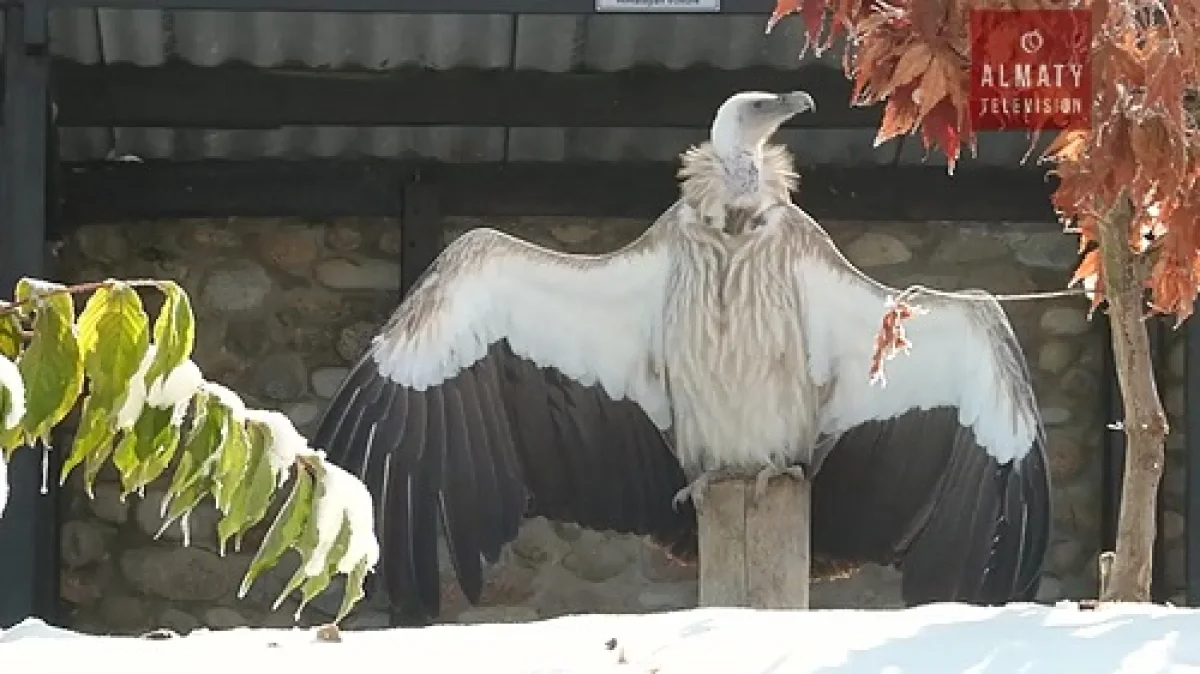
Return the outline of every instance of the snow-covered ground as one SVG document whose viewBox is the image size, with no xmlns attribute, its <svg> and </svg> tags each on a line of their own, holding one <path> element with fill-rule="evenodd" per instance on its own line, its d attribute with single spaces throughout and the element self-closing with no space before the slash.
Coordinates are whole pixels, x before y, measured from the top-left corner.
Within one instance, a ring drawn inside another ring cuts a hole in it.
<svg viewBox="0 0 1200 674">
<path fill-rule="evenodd" d="M 1147 605 L 1120 605 L 1084 612 L 1067 603 L 1053 608 L 1025 604 L 991 609 L 942 604 L 901 611 L 852 611 L 772 612 L 732 609 L 706 609 L 634 616 L 586 615 L 513 625 L 439 626 L 425 629 L 342 632 L 340 643 L 316 640 L 314 630 L 238 630 L 198 633 L 170 640 L 83 636 L 30 620 L 0 634 L 0 672 L 163 674 L 222 671 L 295 672 L 446 672 L 531 673 L 620 672 L 643 674 L 759 673 L 888 674 L 1146 674 L 1162 672 L 1200 672 L 1200 611 Z"/>
</svg>

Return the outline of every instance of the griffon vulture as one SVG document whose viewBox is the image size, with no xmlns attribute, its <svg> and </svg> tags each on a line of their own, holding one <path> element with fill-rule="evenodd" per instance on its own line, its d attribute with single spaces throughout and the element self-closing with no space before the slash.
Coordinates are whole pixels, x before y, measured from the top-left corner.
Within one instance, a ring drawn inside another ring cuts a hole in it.
<svg viewBox="0 0 1200 674">
<path fill-rule="evenodd" d="M 766 143 L 784 120 L 815 106 L 807 92 L 735 94 L 718 109 L 709 140 L 682 154 L 681 197 L 637 240 L 612 254 L 574 255 L 548 250 L 492 229 L 474 229 L 448 246 L 399 306 L 335 394 L 313 441 L 331 460 L 361 477 L 376 499 L 383 581 L 395 613 L 426 621 L 440 612 L 437 532 L 442 528 L 462 592 L 475 603 L 483 585 L 482 559 L 493 564 L 526 517 L 541 516 L 597 529 L 645 535 L 682 560 L 697 554 L 696 502 L 707 479 L 718 474 L 807 476 L 813 480 L 813 576 L 874 562 L 903 570 L 902 596 L 909 605 L 935 601 L 990 603 L 1033 599 L 1041 576 L 1050 516 L 1044 433 L 1022 350 L 998 301 L 986 295 L 932 294 L 920 298 L 928 312 L 907 322 L 912 352 L 889 362 L 889 385 L 871 386 L 867 373 L 886 300 L 899 292 L 875 281 L 846 260 L 820 225 L 789 200 L 795 177 L 788 149 Z"/>
</svg>

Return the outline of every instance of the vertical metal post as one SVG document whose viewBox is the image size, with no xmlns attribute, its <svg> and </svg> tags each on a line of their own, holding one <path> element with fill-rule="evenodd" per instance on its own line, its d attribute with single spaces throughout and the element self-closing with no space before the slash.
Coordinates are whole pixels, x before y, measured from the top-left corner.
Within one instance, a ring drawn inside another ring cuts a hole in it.
<svg viewBox="0 0 1200 674">
<path fill-rule="evenodd" d="M 1101 490 L 1101 515 L 1100 552 L 1115 550 L 1123 478 L 1126 438 L 1122 431 L 1109 429 L 1108 425 L 1124 420 L 1123 401 L 1116 372 L 1115 358 L 1112 346 L 1112 329 L 1109 317 L 1105 313 L 1104 318 L 1103 372 L 1105 429 L 1102 442 L 1103 456 Z"/>
<path fill-rule="evenodd" d="M 443 247 L 444 229 L 440 204 L 440 197 L 431 168 L 421 168 L 410 178 L 404 189 L 403 200 L 401 268 L 401 286 L 402 296 L 406 296 L 436 259 Z"/>
<path fill-rule="evenodd" d="M 43 275 L 47 211 L 47 152 L 50 108 L 49 95 L 48 10 L 44 0 L 25 0 L 24 4 L 9 4 L 5 9 L 3 128 L 0 134 L 0 243 L 0 297 L 10 297 L 18 278 Z M 0 627 L 6 627 L 34 615 L 50 622 L 56 618 L 58 577 L 56 492 L 54 476 L 48 476 L 49 494 L 42 495 L 42 452 L 29 448 L 18 449 L 9 468 L 10 492 L 9 503 L 0 524 Z"/>
<path fill-rule="evenodd" d="M 1156 535 L 1152 551 L 1152 569 L 1151 600 L 1157 603 L 1163 603 L 1169 600 L 1172 592 L 1166 573 L 1166 542 L 1163 526 L 1165 508 L 1163 503 L 1164 481 L 1160 480 L 1155 502 Z M 1163 318 L 1155 316 L 1145 321 L 1149 339 L 1152 365 L 1155 379 L 1160 397 L 1165 391 L 1164 382 L 1169 380 L 1168 363 L 1168 332 Z"/>
<path fill-rule="evenodd" d="M 1200 606 L 1200 328 L 1193 316 L 1186 322 L 1185 401 L 1186 410 L 1184 423 L 1185 441 L 1185 501 L 1186 597 L 1188 606 Z"/>
<path fill-rule="evenodd" d="M 444 237 L 444 227 L 440 199 L 440 193 L 429 169 L 421 168 L 406 176 L 402 196 L 401 241 L 400 261 L 401 269 L 401 298 L 405 298 L 420 281 L 442 250 Z M 421 627 L 429 624 L 428 619 L 415 617 L 406 607 L 394 607 L 389 612 L 389 623 L 391 627 Z M 385 590 L 381 575 L 376 573 L 377 583 L 373 589 L 377 592 Z"/>
</svg>

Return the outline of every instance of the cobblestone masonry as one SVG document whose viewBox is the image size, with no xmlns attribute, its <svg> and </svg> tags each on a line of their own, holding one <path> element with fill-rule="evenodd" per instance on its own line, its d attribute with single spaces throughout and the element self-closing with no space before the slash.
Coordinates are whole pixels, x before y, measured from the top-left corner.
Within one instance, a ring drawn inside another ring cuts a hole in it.
<svg viewBox="0 0 1200 674">
<path fill-rule="evenodd" d="M 344 219 L 332 224 L 279 218 L 114 224 L 79 229 L 60 250 L 57 258 L 65 280 L 150 276 L 178 279 L 193 296 L 199 320 L 195 358 L 209 377 L 237 389 L 251 405 L 282 410 L 305 432 L 311 432 L 326 399 L 398 298 L 399 222 L 381 219 Z M 248 558 L 244 553 L 220 558 L 213 551 L 213 512 L 204 508 L 192 519 L 193 546 L 180 548 L 178 526 L 155 542 L 159 491 L 121 503 L 112 482 L 101 482 L 92 501 L 74 484 L 62 532 L 61 594 L 75 628 L 124 634 L 162 626 L 184 631 L 201 626 L 290 625 L 293 604 L 271 613 L 268 606 L 282 582 L 279 572 L 268 577 L 243 601 L 233 595 Z M 1057 514 L 1042 599 L 1092 596 L 1095 591 L 1094 557 L 1099 519 L 1101 332 L 1086 321 L 1082 301 L 1072 298 L 1010 304 L 1009 309 L 1033 369 L 1049 435 Z M 445 621 L 518 621 L 578 612 L 643 612 L 693 606 L 696 600 L 695 569 L 675 566 L 637 539 L 587 531 L 538 519 L 529 522 L 501 565 L 490 573 L 482 607 L 469 608 L 446 573 Z M 871 274 L 893 284 L 920 282 L 945 288 L 984 287 L 1001 294 L 1062 287 L 1074 258 L 1074 240 L 1040 226 L 828 222 L 827 227 L 849 256 Z M 448 238 L 485 223 L 566 251 L 611 251 L 643 230 L 644 221 L 521 218 L 492 220 L 448 219 Z M 895 572 L 871 567 L 853 578 L 815 586 L 812 604 L 823 607 L 892 606 L 899 600 Z M 1172 584 L 1182 587 L 1180 435 L 1172 434 L 1165 494 Z M 1182 341 L 1171 352 L 1172 379 L 1166 393 L 1168 407 L 1177 415 L 1182 409 Z M 324 620 L 340 598 L 340 589 L 318 600 L 305 621 Z M 383 625 L 382 615 L 367 606 L 352 619 L 351 626 Z"/>
</svg>

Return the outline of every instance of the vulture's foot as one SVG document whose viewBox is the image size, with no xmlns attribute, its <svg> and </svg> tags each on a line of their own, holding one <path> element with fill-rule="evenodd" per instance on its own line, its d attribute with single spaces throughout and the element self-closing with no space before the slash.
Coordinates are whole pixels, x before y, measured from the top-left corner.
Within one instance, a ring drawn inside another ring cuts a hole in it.
<svg viewBox="0 0 1200 674">
<path fill-rule="evenodd" d="M 761 501 L 765 496 L 771 479 L 781 476 L 788 476 L 801 481 L 808 479 L 808 470 L 803 464 L 796 464 L 781 468 L 775 465 L 769 465 L 761 470 L 757 475 L 755 480 L 754 503 Z"/>
<path fill-rule="evenodd" d="M 708 473 L 702 473 L 693 481 L 677 492 L 673 498 L 673 505 L 677 511 L 690 498 L 693 502 L 694 506 L 698 509 L 701 505 L 704 499 L 704 493 L 711 479 Z"/>
<path fill-rule="evenodd" d="M 673 499 L 673 505 L 678 510 L 686 500 L 690 498 L 696 508 L 700 508 L 705 498 L 705 492 L 709 484 L 715 480 L 737 478 L 741 476 L 730 470 L 713 470 L 701 473 L 697 478 L 676 493 Z"/>
</svg>

